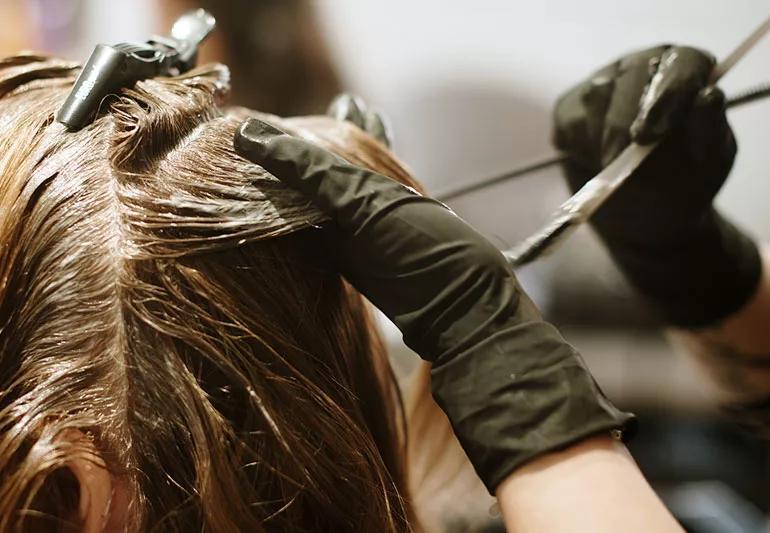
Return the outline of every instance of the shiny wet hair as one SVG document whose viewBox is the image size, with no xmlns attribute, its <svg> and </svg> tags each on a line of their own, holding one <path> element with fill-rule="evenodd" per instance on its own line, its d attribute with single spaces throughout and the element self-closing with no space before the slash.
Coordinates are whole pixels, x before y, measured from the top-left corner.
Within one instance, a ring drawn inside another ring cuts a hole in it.
<svg viewBox="0 0 770 533">
<path fill-rule="evenodd" d="M 75 457 L 87 457 L 125 488 L 130 531 L 410 531 L 414 526 L 405 481 L 403 416 L 394 379 L 362 297 L 345 283 L 326 254 L 317 227 L 326 219 L 309 201 L 233 151 L 232 137 L 240 121 L 255 112 L 220 107 L 228 86 L 227 69 L 216 65 L 203 67 L 178 78 L 146 80 L 102 103 L 97 120 L 79 132 L 67 132 L 53 117 L 71 88 L 78 66 L 48 57 L 21 55 L 0 61 L 0 530 L 78 530 L 78 483 L 67 467 Z M 385 148 L 352 125 L 325 118 L 268 119 L 283 129 L 321 144 L 354 163 L 367 166 L 415 187 L 414 181 Z M 59 438 L 73 429 L 85 435 L 86 445 Z"/>
</svg>

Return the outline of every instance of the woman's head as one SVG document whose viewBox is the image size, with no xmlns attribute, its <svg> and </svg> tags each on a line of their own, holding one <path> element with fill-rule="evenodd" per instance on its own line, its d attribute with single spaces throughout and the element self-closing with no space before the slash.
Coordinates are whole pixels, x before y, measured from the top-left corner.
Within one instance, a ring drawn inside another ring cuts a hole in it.
<svg viewBox="0 0 770 533">
<path fill-rule="evenodd" d="M 47 530 L 66 521 L 77 531 L 89 511 L 102 524 L 138 530 L 408 530 L 409 515 L 401 453 L 403 435 L 397 390 L 361 297 L 346 285 L 324 252 L 317 226 L 325 220 L 308 201 L 232 151 L 232 135 L 242 119 L 254 112 L 219 108 L 228 84 L 224 67 L 203 67 L 180 78 L 143 81 L 103 104 L 95 123 L 77 132 L 68 132 L 52 119 L 72 85 L 76 65 L 36 56 L 17 56 L 0 63 L 0 530 L 23 524 L 25 528 Z M 271 119 L 284 129 L 319 142 L 346 158 L 413 185 L 407 174 L 383 147 L 352 126 L 321 118 Z"/>
</svg>

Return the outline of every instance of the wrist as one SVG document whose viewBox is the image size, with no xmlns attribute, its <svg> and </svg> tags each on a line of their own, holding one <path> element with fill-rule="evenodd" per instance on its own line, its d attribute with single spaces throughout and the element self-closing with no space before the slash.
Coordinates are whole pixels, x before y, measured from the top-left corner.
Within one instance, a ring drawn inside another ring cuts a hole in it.
<svg viewBox="0 0 770 533">
<path fill-rule="evenodd" d="M 702 327 L 716 324 L 742 307 L 753 295 L 759 282 L 761 273 L 761 259 L 756 245 L 752 238 L 723 217 L 712 208 L 697 226 L 681 233 L 672 227 L 671 234 L 677 237 L 660 238 L 658 243 L 649 240 L 643 245 L 605 237 L 610 253 L 631 283 L 656 307 L 662 318 L 671 324 L 682 327 Z"/>
<path fill-rule="evenodd" d="M 649 486 L 631 457 L 623 445 L 606 436 L 597 436 L 581 440 L 560 451 L 541 456 L 510 475 L 497 488 L 496 493 L 508 530 L 521 532 L 554 531 L 574 532 L 621 531 L 682 531 Z"/>
<path fill-rule="evenodd" d="M 431 369 L 431 385 L 434 398 L 450 420 L 454 431 L 479 476 L 491 493 L 509 474 L 542 455 L 565 448 L 590 436 L 614 434 L 625 440 L 633 436 L 637 419 L 631 414 L 620 411 L 606 398 L 578 354 L 549 323 L 539 322 L 502 329 L 486 340 L 468 349 L 448 363 L 439 361 Z"/>
</svg>

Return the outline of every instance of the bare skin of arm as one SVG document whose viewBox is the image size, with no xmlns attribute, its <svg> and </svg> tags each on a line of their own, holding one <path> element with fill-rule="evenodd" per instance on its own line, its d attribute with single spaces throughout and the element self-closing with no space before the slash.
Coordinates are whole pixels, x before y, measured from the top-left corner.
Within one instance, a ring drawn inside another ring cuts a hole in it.
<svg viewBox="0 0 770 533">
<path fill-rule="evenodd" d="M 684 347 L 687 355 L 709 379 L 715 397 L 720 404 L 728 404 L 752 402 L 770 397 L 770 250 L 764 249 L 763 254 L 763 274 L 755 294 L 740 310 L 715 326 L 696 330 L 671 330 L 671 337 L 678 344 Z"/>
<path fill-rule="evenodd" d="M 683 530 L 650 487 L 624 445 L 608 436 L 588 438 L 562 451 L 541 456 L 511 474 L 495 491 L 508 531 L 519 533 L 550 531 L 562 533 L 643 532 L 679 532 Z"/>
<path fill-rule="evenodd" d="M 496 493 L 508 530 L 522 533 L 544 531 L 573 532 L 634 531 L 683 531 L 649 486 L 625 447 L 610 437 L 597 437 L 585 440 L 563 451 L 542 456 L 510 475 L 498 488 Z M 708 379 L 718 402 L 724 404 L 753 402 L 770 397 L 770 251 L 763 252 L 763 274 L 755 295 L 738 311 L 715 326 L 694 330 L 670 330 L 670 335 Z"/>
<path fill-rule="evenodd" d="M 574 532 L 633 531 L 682 531 L 646 482 L 631 456 L 622 444 L 607 436 L 585 440 L 561 452 L 544 455 L 511 474 L 498 488 L 496 493 L 508 530 L 522 533 L 544 531 Z M 671 330 L 670 334 L 676 343 L 685 348 L 686 354 L 709 379 L 717 401 L 723 404 L 746 403 L 770 397 L 770 251 L 763 252 L 763 274 L 756 293 L 740 310 L 715 326 L 696 330 Z"/>
</svg>

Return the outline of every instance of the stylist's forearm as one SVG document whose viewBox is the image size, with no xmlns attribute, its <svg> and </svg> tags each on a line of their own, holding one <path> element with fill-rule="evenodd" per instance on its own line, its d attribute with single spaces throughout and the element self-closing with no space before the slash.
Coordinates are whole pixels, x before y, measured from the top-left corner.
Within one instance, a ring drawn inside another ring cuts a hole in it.
<svg viewBox="0 0 770 533">
<path fill-rule="evenodd" d="M 605 435 L 587 439 L 562 451 L 541 456 L 512 473 L 498 486 L 496 493 L 507 530 L 515 533 L 556 532 L 560 533 L 585 532 L 595 533 L 638 532 L 682 532 L 681 528 L 646 482 L 624 445 Z"/>
<path fill-rule="evenodd" d="M 685 351 L 696 367 L 700 368 L 715 387 L 714 395 L 721 403 L 745 402 L 770 397 L 770 330 L 767 326 L 770 321 L 770 250 L 765 249 L 762 255 L 763 259 L 762 276 L 755 292 L 739 310 L 710 327 L 693 329 L 676 329 L 671 331 L 671 336 Z"/>
</svg>

